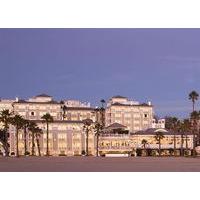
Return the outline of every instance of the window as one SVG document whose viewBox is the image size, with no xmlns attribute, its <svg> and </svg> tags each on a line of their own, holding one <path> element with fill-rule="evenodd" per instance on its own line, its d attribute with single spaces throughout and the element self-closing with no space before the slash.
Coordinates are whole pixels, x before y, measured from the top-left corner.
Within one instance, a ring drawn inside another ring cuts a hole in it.
<svg viewBox="0 0 200 200">
<path fill-rule="evenodd" d="M 34 116 L 36 114 L 33 112 L 31 112 L 31 116 Z"/>
<path fill-rule="evenodd" d="M 144 117 L 147 118 L 148 116 L 148 114 L 144 114 Z"/>
</svg>

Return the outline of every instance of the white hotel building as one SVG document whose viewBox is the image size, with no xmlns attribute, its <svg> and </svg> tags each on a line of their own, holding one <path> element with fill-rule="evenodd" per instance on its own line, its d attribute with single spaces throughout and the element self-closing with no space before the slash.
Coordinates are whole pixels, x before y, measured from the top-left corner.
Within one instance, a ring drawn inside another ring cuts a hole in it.
<svg viewBox="0 0 200 200">
<path fill-rule="evenodd" d="M 85 143 L 86 143 L 85 133 L 83 129 L 83 124 L 82 120 L 87 119 L 91 119 L 94 123 L 97 119 L 96 109 L 88 103 L 82 103 L 79 101 L 71 100 L 67 100 L 60 102 L 55 101 L 52 97 L 45 94 L 42 94 L 26 100 L 21 100 L 16 98 L 16 100 L 0 100 L 0 110 L 8 109 L 16 114 L 20 115 L 24 118 L 30 120 L 35 121 L 43 131 L 40 141 L 41 151 L 42 155 L 45 155 L 47 143 L 46 138 L 46 124 L 40 119 L 44 114 L 48 113 L 52 115 L 54 119 L 54 123 L 50 123 L 49 130 L 49 153 L 56 156 L 61 155 L 73 156 L 74 155 L 81 155 L 86 147 Z M 110 152 L 116 151 L 120 153 L 131 151 L 136 147 L 137 142 L 142 140 L 141 137 L 145 137 L 143 133 L 139 140 L 136 136 L 139 131 L 146 130 L 153 128 L 164 128 L 165 124 L 164 119 L 157 122 L 154 119 L 153 105 L 149 102 L 145 104 L 141 104 L 138 102 L 129 100 L 125 97 L 119 96 L 114 96 L 108 101 L 105 112 L 105 121 L 106 127 L 115 129 L 116 126 L 121 126 L 129 132 L 125 135 L 115 134 L 101 134 L 99 144 L 99 152 L 102 156 Z M 92 128 L 89 134 L 89 155 L 96 155 L 96 137 Z M 15 128 L 10 125 L 10 153 L 14 154 L 16 152 L 15 141 Z M 21 130 L 19 136 L 19 153 L 24 156 L 24 139 L 23 130 Z M 27 143 L 28 151 L 31 152 L 31 139 L 28 134 L 27 139 Z M 63 102 L 66 107 L 65 116 L 63 119 L 63 108 L 62 110 Z M 37 154 L 37 147 L 36 152 Z"/>
</svg>

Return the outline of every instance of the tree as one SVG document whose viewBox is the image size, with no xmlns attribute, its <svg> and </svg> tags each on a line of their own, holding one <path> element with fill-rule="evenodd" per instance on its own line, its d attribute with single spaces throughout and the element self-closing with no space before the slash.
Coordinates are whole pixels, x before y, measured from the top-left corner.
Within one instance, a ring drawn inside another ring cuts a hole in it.
<svg viewBox="0 0 200 200">
<path fill-rule="evenodd" d="M 179 126 L 178 129 L 179 134 L 180 132 L 181 138 L 181 143 L 180 156 L 183 156 L 184 154 L 183 150 L 184 138 L 183 139 L 184 133 L 184 122 L 183 121 L 179 121 L 178 126 Z"/>
<path fill-rule="evenodd" d="M 183 149 L 184 141 L 184 136 L 185 138 L 185 145 L 186 153 L 188 153 L 188 133 L 190 132 L 191 128 L 191 124 L 189 119 L 184 119 L 181 124 L 181 154 L 183 157 L 184 153 Z"/>
<path fill-rule="evenodd" d="M 100 99 L 102 100 L 99 102 L 101 102 L 100 113 L 101 118 L 100 122 L 103 127 L 105 127 L 105 105 L 106 101 L 104 99 Z"/>
<path fill-rule="evenodd" d="M 32 140 L 31 144 L 32 142 L 31 155 L 34 156 L 35 154 L 35 137 L 37 124 L 35 122 L 31 121 L 29 124 L 28 128 L 31 133 L 31 142 Z"/>
<path fill-rule="evenodd" d="M 161 156 L 161 140 L 164 139 L 164 136 L 162 132 L 157 132 L 154 138 L 156 138 L 154 139 L 158 142 L 159 146 L 159 156 Z"/>
<path fill-rule="evenodd" d="M 5 156 L 9 156 L 9 148 L 10 146 L 8 141 L 9 137 L 9 125 L 11 124 L 11 120 L 12 116 L 13 113 L 8 110 L 2 110 L 0 113 L 0 121 L 3 125 L 3 130 L 1 130 L 0 138 L 0 142 L 2 143 L 5 153 Z"/>
<path fill-rule="evenodd" d="M 141 143 L 142 143 L 144 150 L 146 153 L 147 154 L 146 146 L 148 143 L 149 142 L 145 139 L 143 139 Z"/>
<path fill-rule="evenodd" d="M 174 140 L 173 138 L 174 142 L 173 142 L 174 144 L 174 156 L 176 156 L 176 134 L 179 128 L 179 123 L 181 122 L 177 119 L 179 118 L 173 117 L 167 117 L 165 118 L 166 122 L 166 129 L 167 129 L 171 132 L 173 132 L 174 138 L 173 136 Z"/>
<path fill-rule="evenodd" d="M 101 106 L 100 108 L 96 108 L 95 110 L 97 118 L 96 122 L 95 123 L 94 129 L 96 138 L 96 155 L 98 158 L 99 152 L 99 137 L 100 133 L 103 129 L 105 126 L 105 105 L 106 101 L 103 99 L 101 99 Z M 98 113 L 100 116 L 100 120 L 98 120 Z"/>
<path fill-rule="evenodd" d="M 99 154 L 99 139 L 100 133 L 103 129 L 103 126 L 98 122 L 96 122 L 94 128 L 94 130 L 96 138 L 96 155 L 98 158 Z"/>
<path fill-rule="evenodd" d="M 192 102 L 193 108 L 192 112 L 193 111 L 194 113 L 195 109 L 195 103 L 198 99 L 199 98 L 199 94 L 195 91 L 191 91 L 193 92 L 189 93 L 189 100 L 193 101 Z"/>
<path fill-rule="evenodd" d="M 86 156 L 89 156 L 89 149 L 88 145 L 89 141 L 89 132 L 91 128 L 91 126 L 93 122 L 91 119 L 86 119 L 82 121 L 84 125 L 83 128 L 85 130 L 86 136 Z"/>
<path fill-rule="evenodd" d="M 19 130 L 23 128 L 24 122 L 24 121 L 23 117 L 17 114 L 17 115 L 14 116 L 11 120 L 12 125 L 14 125 L 16 129 L 15 138 L 16 136 L 16 156 L 19 157 L 19 145 L 18 147 L 19 143 L 19 139 L 18 134 L 19 136 Z"/>
<path fill-rule="evenodd" d="M 29 121 L 25 119 L 24 119 L 23 123 L 24 137 L 24 155 L 27 155 L 28 154 L 27 147 L 27 130 L 29 126 Z"/>
<path fill-rule="evenodd" d="M 184 119 L 183 124 L 183 131 L 185 136 L 186 146 L 186 151 L 188 154 L 188 134 L 191 130 L 191 123 L 189 119 Z"/>
<path fill-rule="evenodd" d="M 41 119 L 43 119 L 45 121 L 47 130 L 46 132 L 47 136 L 46 141 L 47 143 L 46 156 L 49 156 L 49 123 L 52 123 L 53 122 L 53 118 L 49 113 L 45 113 L 47 114 L 43 115 Z"/>
<path fill-rule="evenodd" d="M 36 127 L 35 130 L 36 136 L 36 140 L 38 151 L 39 156 L 41 156 L 40 143 L 40 138 L 43 133 L 42 129 L 41 129 L 38 127 Z"/>
<path fill-rule="evenodd" d="M 64 120 L 66 117 L 66 113 L 67 107 L 64 102 L 65 101 L 61 101 L 60 104 L 61 104 L 62 114 L 62 119 Z"/>
<path fill-rule="evenodd" d="M 105 103 L 107 102 L 103 99 L 101 99 L 100 103 L 101 101 L 101 107 L 104 108 L 105 108 Z"/>
</svg>

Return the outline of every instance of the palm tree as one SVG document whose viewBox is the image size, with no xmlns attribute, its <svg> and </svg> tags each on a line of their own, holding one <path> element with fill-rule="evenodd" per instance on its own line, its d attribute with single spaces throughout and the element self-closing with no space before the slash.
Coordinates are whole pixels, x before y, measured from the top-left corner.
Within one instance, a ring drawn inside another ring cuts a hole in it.
<svg viewBox="0 0 200 200">
<path fill-rule="evenodd" d="M 100 103 L 101 101 L 101 105 L 100 112 L 101 118 L 100 122 L 103 127 L 105 126 L 105 105 L 106 101 L 104 99 L 101 99 Z"/>
<path fill-rule="evenodd" d="M 35 122 L 31 121 L 29 124 L 28 128 L 31 133 L 32 145 L 31 151 L 31 155 L 34 156 L 35 154 L 35 137 L 37 124 Z"/>
<path fill-rule="evenodd" d="M 155 138 L 155 139 L 159 144 L 159 156 L 161 156 L 161 140 L 164 139 L 164 136 L 162 132 L 157 132 L 154 138 Z"/>
<path fill-rule="evenodd" d="M 185 148 L 187 154 L 188 152 L 188 133 L 189 133 L 191 128 L 191 124 L 189 119 L 184 119 L 181 124 L 181 155 L 184 156 L 185 154 L 183 148 L 184 150 L 183 145 L 184 147 L 184 136 L 185 138 Z"/>
<path fill-rule="evenodd" d="M 36 140 L 38 151 L 39 156 L 41 156 L 40 145 L 40 138 L 43 133 L 42 129 L 41 129 L 38 127 L 36 127 L 35 130 L 36 136 Z"/>
<path fill-rule="evenodd" d="M 193 113 L 195 110 L 195 101 L 197 101 L 199 96 L 199 95 L 196 91 L 192 91 L 189 95 L 189 100 L 191 100 L 193 105 Z"/>
<path fill-rule="evenodd" d="M 100 133 L 103 129 L 103 126 L 98 122 L 96 122 L 94 128 L 94 130 L 96 138 L 96 155 L 98 158 L 99 154 L 99 137 Z"/>
<path fill-rule="evenodd" d="M 103 107 L 104 109 L 106 101 L 103 99 L 101 99 L 100 103 L 101 101 L 101 107 Z"/>
<path fill-rule="evenodd" d="M 196 111 L 193 111 L 191 114 L 190 118 L 191 118 L 192 127 L 193 137 L 193 156 L 197 155 L 196 154 L 195 148 L 197 143 L 197 138 L 196 138 L 198 130 L 198 122 L 200 119 L 200 113 Z"/>
<path fill-rule="evenodd" d="M 27 130 L 29 126 L 29 121 L 25 119 L 24 119 L 23 123 L 24 135 L 24 155 L 27 155 L 28 154 L 27 147 Z"/>
<path fill-rule="evenodd" d="M 23 128 L 24 122 L 24 121 L 23 117 L 17 114 L 12 118 L 12 122 L 11 120 L 12 125 L 14 125 L 16 129 L 16 135 L 15 133 L 16 141 L 16 157 L 19 157 L 19 145 L 18 147 L 19 143 L 19 139 L 18 134 L 19 136 L 19 130 Z"/>
<path fill-rule="evenodd" d="M 60 104 L 61 104 L 62 114 L 62 119 L 64 120 L 66 116 L 66 113 L 67 107 L 64 103 L 64 101 L 61 101 Z"/>
<path fill-rule="evenodd" d="M 166 128 L 170 131 L 174 133 L 174 138 L 173 136 L 174 143 L 173 141 L 174 145 L 174 156 L 176 156 L 176 133 L 178 130 L 179 125 L 180 121 L 179 122 L 178 118 L 174 117 L 166 117 Z"/>
<path fill-rule="evenodd" d="M 184 142 L 184 131 L 185 133 L 184 121 L 179 121 L 179 126 L 178 131 L 180 132 L 181 136 L 181 143 L 180 156 L 183 156 L 184 154 L 183 148 Z"/>
<path fill-rule="evenodd" d="M 9 126 L 11 123 L 11 118 L 13 113 L 8 110 L 2 110 L 0 113 L 0 122 L 3 123 L 3 130 L 1 132 L 1 136 L 0 140 L 2 143 L 3 147 L 5 151 L 5 156 L 9 156 L 9 146 L 10 146 L 8 141 L 9 135 L 9 131 L 8 133 L 9 127 Z"/>
<path fill-rule="evenodd" d="M 84 125 L 83 128 L 85 130 L 86 134 L 86 156 L 89 156 L 89 149 L 88 145 L 89 141 L 89 132 L 91 128 L 91 126 L 93 122 L 91 119 L 86 119 L 82 121 Z"/>
<path fill-rule="evenodd" d="M 45 122 L 46 123 L 47 133 L 46 131 L 47 135 L 47 140 L 46 138 L 47 143 L 46 156 L 49 156 L 49 123 L 52 123 L 53 121 L 53 117 L 48 113 L 46 113 L 46 114 L 42 116 L 42 118 Z"/>
<path fill-rule="evenodd" d="M 183 131 L 185 135 L 186 147 L 186 151 L 188 154 L 188 132 L 190 132 L 191 128 L 191 123 L 189 119 L 184 119 L 183 124 Z"/>
<path fill-rule="evenodd" d="M 176 132 L 180 134 L 181 136 L 181 141 L 180 156 L 184 155 L 183 154 L 183 122 L 181 120 L 177 120 L 176 125 L 176 129 L 175 127 Z"/>
<path fill-rule="evenodd" d="M 145 139 L 143 139 L 141 143 L 143 146 L 145 153 L 147 154 L 146 146 L 148 143 L 149 142 Z"/>
</svg>

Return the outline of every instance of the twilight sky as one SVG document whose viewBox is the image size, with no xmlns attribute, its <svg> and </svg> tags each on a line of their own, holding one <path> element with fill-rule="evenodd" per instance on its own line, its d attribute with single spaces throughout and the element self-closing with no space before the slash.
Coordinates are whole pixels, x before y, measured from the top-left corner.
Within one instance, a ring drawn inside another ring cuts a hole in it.
<svg viewBox="0 0 200 200">
<path fill-rule="evenodd" d="M 55 99 L 79 99 L 83 101 L 89 101 L 93 104 L 97 104 L 99 100 L 103 98 L 107 99 L 114 95 L 122 95 L 141 102 L 152 101 L 155 106 L 156 114 L 160 116 L 171 115 L 186 117 L 191 109 L 191 104 L 188 99 L 188 93 L 194 89 L 200 93 L 200 29 L 0 29 L 0 67 L 1 71 L 0 86 L 0 96 L 3 98 L 14 98 L 17 96 L 21 98 L 27 98 L 42 93 L 46 93 L 55 97 Z"/>
</svg>

